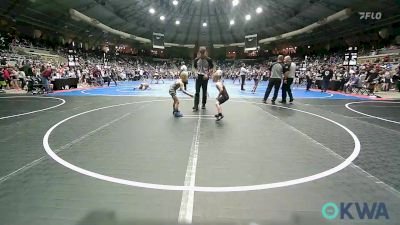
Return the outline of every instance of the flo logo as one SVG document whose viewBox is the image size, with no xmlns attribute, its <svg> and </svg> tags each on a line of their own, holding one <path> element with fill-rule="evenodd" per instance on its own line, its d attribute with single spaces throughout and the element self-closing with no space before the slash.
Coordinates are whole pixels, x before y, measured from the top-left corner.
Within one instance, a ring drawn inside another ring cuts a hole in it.
<svg viewBox="0 0 400 225">
<path fill-rule="evenodd" d="M 382 17 L 382 13 L 380 12 L 359 12 L 360 18 L 360 20 L 369 20 L 367 19 L 380 20 Z"/>
<path fill-rule="evenodd" d="M 361 203 L 355 202 L 347 202 L 349 203 L 342 202 L 338 205 L 332 202 L 327 202 L 329 203 L 324 204 L 321 211 L 322 217 L 328 220 L 332 220 L 337 218 L 344 219 L 354 220 L 355 219 L 361 219 L 359 220 L 367 219 L 371 220 L 372 219 L 378 220 L 379 219 L 384 219 L 389 220 L 389 215 L 385 203 L 379 202 L 375 202 L 371 204 L 365 203 L 366 202 Z"/>
</svg>

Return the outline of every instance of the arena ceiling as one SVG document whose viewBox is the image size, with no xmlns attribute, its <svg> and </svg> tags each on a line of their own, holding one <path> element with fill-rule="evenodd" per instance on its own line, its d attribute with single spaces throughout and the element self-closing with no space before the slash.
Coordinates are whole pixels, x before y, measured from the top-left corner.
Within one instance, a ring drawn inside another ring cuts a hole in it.
<svg viewBox="0 0 400 225">
<path fill-rule="evenodd" d="M 258 34 L 259 39 L 271 37 L 299 29 L 316 22 L 342 10 L 348 8 L 354 9 L 352 18 L 330 24 L 321 29 L 325 33 L 303 34 L 304 41 L 314 38 L 329 38 L 329 35 L 335 35 L 337 31 L 347 30 L 351 31 L 368 28 L 377 21 L 360 21 L 358 11 L 362 10 L 367 11 L 383 12 L 383 17 L 398 19 L 399 6 L 395 0 L 234 0 L 239 2 L 235 7 L 232 0 L 175 0 L 179 3 L 175 6 L 172 0 L 28 0 L 6 0 L 2 7 L 2 14 L 30 23 L 62 32 L 69 31 L 74 32 L 80 36 L 95 36 L 101 38 L 101 31 L 85 23 L 71 19 L 68 9 L 74 9 L 112 28 L 141 37 L 151 39 L 152 32 L 165 33 L 165 42 L 184 44 L 199 44 L 203 45 L 236 43 L 244 41 L 244 36 L 250 34 Z M 251 19 L 246 21 L 246 15 L 250 15 Z M 262 12 L 257 13 L 257 8 L 261 8 Z M 160 20 L 160 16 L 165 16 L 164 21 Z M 154 9 L 155 13 L 150 13 L 149 9 Z M 230 20 L 234 20 L 234 25 L 230 24 Z M 180 24 L 175 24 L 178 19 Z M 208 26 L 203 26 L 204 22 Z"/>
</svg>

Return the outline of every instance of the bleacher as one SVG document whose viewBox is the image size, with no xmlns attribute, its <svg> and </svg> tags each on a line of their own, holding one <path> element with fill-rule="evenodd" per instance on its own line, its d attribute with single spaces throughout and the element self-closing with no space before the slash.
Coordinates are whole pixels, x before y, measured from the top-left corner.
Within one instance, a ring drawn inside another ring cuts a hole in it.
<svg viewBox="0 0 400 225">
<path fill-rule="evenodd" d="M 16 45 L 11 44 L 10 47 L 11 51 L 15 53 L 22 54 L 30 56 L 36 56 L 43 60 L 57 63 L 58 64 L 64 64 L 68 62 L 68 60 L 64 57 L 53 53 L 50 49 L 38 47 L 22 45 Z"/>
</svg>

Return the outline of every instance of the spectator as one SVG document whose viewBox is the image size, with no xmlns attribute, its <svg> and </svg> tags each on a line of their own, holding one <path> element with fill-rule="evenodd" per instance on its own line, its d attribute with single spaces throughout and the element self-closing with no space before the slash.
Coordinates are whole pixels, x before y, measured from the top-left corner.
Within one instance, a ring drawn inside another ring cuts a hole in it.
<svg viewBox="0 0 400 225">
<path fill-rule="evenodd" d="M 9 69 L 6 67 L 4 67 L 3 72 L 3 77 L 6 83 L 6 89 L 10 89 L 9 88 L 11 84 L 11 79 Z"/>
<path fill-rule="evenodd" d="M 26 85 L 26 76 L 24 71 L 23 68 L 20 68 L 18 75 L 18 79 L 21 85 L 21 89 L 25 89 L 24 88 Z"/>
<path fill-rule="evenodd" d="M 306 87 L 306 91 L 310 91 L 309 90 L 312 85 L 313 81 L 313 76 L 311 71 L 309 70 L 311 69 L 307 69 L 306 74 L 306 80 L 307 82 Z"/>
<path fill-rule="evenodd" d="M 49 85 L 49 81 L 51 77 L 52 71 L 51 67 L 49 64 L 46 69 L 45 69 L 44 70 L 41 74 L 41 78 L 43 86 L 46 92 L 50 92 Z M 43 66 L 44 69 L 45 68 L 44 66 Z"/>
<path fill-rule="evenodd" d="M 12 88 L 19 90 L 20 89 L 19 86 L 18 82 L 19 76 L 18 71 L 13 68 L 10 68 L 10 72 L 11 84 Z"/>
<path fill-rule="evenodd" d="M 393 76 L 392 78 L 394 85 L 395 83 L 395 89 L 396 87 L 398 92 L 399 91 L 400 93 L 400 66 L 398 66 L 396 72 Z"/>
<path fill-rule="evenodd" d="M 4 93 L 5 92 L 4 88 L 6 87 L 6 82 L 4 76 L 4 69 L 2 66 L 0 69 L 0 93 Z"/>
<path fill-rule="evenodd" d="M 346 93 L 347 91 L 351 93 L 353 89 L 354 88 L 358 86 L 359 82 L 359 80 L 360 80 L 358 76 L 356 76 L 355 71 L 351 70 L 350 71 L 350 77 L 348 81 L 344 86 L 344 92 Z"/>
<path fill-rule="evenodd" d="M 390 76 L 390 72 L 388 71 L 386 71 L 383 76 L 382 83 L 382 88 L 381 86 L 382 91 L 389 91 L 390 87 L 391 78 Z"/>
<path fill-rule="evenodd" d="M 367 84 L 367 88 L 368 88 L 370 94 L 372 94 L 374 91 L 375 90 L 375 86 L 378 82 L 378 76 L 379 76 L 377 71 L 375 70 L 377 69 L 371 68 L 373 69 L 369 70 L 365 79 Z"/>
</svg>

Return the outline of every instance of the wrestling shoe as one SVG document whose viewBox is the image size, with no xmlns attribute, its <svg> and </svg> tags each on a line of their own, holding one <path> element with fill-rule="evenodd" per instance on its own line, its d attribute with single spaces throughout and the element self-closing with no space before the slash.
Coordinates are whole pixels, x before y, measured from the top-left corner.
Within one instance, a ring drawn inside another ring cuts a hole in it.
<svg viewBox="0 0 400 225">
<path fill-rule="evenodd" d="M 178 118 L 179 117 L 183 117 L 182 113 L 179 111 L 178 111 L 174 113 L 174 116 Z"/>
</svg>

